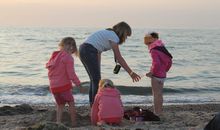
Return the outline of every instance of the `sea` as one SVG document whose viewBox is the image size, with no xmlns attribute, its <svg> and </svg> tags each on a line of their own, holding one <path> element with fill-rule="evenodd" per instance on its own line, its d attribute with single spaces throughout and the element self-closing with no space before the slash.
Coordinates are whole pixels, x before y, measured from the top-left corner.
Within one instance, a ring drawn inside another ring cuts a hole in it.
<svg viewBox="0 0 220 130">
<path fill-rule="evenodd" d="M 152 104 L 151 82 L 150 79 L 144 76 L 150 69 L 151 63 L 151 58 L 149 54 L 148 49 L 143 42 L 143 38 L 146 33 L 150 31 L 154 31 L 158 32 L 162 41 L 173 56 L 173 65 L 167 75 L 163 91 L 164 99 L 164 104 L 187 104 L 220 103 L 220 29 L 176 29 L 154 28 L 134 28 L 132 31 L 132 36 L 127 38 L 126 42 L 119 46 L 122 55 L 132 70 L 143 77 L 139 82 L 134 82 L 123 68 L 118 74 L 112 74 L 115 64 L 112 50 L 103 53 L 101 57 L 101 74 L 102 78 L 107 78 L 112 80 L 117 87 L 121 90 L 122 96 L 122 100 L 125 105 L 137 104 L 141 105 Z M 68 36 L 74 37 L 78 46 L 83 43 L 88 36 L 92 33 L 103 28 L 71 27 L 0 27 L 0 105 L 7 104 L 11 105 L 16 104 L 27 104 L 36 105 L 40 104 L 47 105 L 55 105 L 54 99 L 49 90 L 49 84 L 45 64 L 48 60 L 52 52 L 58 50 L 58 44 L 61 39 Z M 89 89 L 89 77 L 84 67 L 78 57 L 73 56 L 75 61 L 75 70 L 84 87 Z M 81 93 L 74 91 L 73 93 L 76 105 L 89 105 L 89 100 L 88 93 Z"/>
</svg>

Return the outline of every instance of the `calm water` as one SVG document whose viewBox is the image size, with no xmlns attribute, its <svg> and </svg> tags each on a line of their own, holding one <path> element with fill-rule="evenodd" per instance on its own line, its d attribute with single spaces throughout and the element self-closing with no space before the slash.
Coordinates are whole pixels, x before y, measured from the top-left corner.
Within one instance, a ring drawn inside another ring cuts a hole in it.
<svg viewBox="0 0 220 130">
<path fill-rule="evenodd" d="M 57 50 L 57 45 L 60 39 L 67 36 L 71 36 L 75 38 L 78 46 L 82 43 L 88 35 L 99 29 L 96 28 L 42 28 L 0 27 L 0 100 L 1 104 L 29 103 L 34 104 L 42 103 L 43 104 L 53 104 L 54 102 L 52 97 L 48 90 L 47 70 L 45 68 L 45 64 L 53 51 Z M 220 30 L 211 30 L 157 29 L 151 29 L 159 32 L 161 38 L 165 43 L 168 49 L 174 57 L 174 62 L 173 66 L 168 74 L 168 78 L 165 84 L 165 103 L 195 103 L 220 102 L 220 57 Z M 149 29 L 134 29 L 132 36 L 127 39 L 126 43 L 119 47 L 123 56 L 132 69 L 138 74 L 143 75 L 148 72 L 151 64 L 151 60 L 147 48 L 143 43 L 143 39 L 144 33 Z M 112 71 L 115 65 L 112 51 L 102 53 L 102 77 L 112 79 L 115 84 L 133 87 L 130 91 L 143 87 L 148 88 L 150 87 L 150 80 L 147 78 L 143 78 L 139 83 L 133 83 L 128 74 L 122 69 L 118 75 L 113 74 Z M 146 95 L 135 93 L 131 95 L 126 94 L 122 96 L 123 102 L 127 104 L 134 103 L 151 103 L 152 97 L 149 88 L 146 92 Z M 81 81 L 85 83 L 89 79 L 87 74 L 79 59 L 75 57 L 75 69 Z M 77 104 L 88 104 L 88 94 L 75 94 L 75 99 Z"/>
</svg>

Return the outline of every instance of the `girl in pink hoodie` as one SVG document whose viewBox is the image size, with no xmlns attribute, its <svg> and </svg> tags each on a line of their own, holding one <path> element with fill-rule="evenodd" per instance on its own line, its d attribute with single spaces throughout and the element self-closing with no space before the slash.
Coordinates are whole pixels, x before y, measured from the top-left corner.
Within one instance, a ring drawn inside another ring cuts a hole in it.
<svg viewBox="0 0 220 130">
<path fill-rule="evenodd" d="M 82 91 L 80 85 L 80 81 L 77 76 L 74 69 L 74 60 L 72 56 L 70 56 L 74 53 L 77 54 L 77 49 L 75 41 L 72 37 L 65 37 L 59 44 L 59 46 L 60 50 L 54 52 L 46 65 L 46 67 L 48 70 L 48 76 L 50 84 L 50 90 L 54 97 L 56 102 L 57 108 L 57 123 L 61 123 L 61 121 L 62 113 L 66 103 L 68 103 L 69 107 L 69 111 L 71 116 L 72 125 L 74 126 L 76 123 L 75 118 L 75 114 L 74 99 L 72 93 L 72 81 L 75 85 L 80 87 L 80 92 Z"/>
<path fill-rule="evenodd" d="M 163 96 L 162 91 L 164 84 L 164 82 L 166 78 L 166 74 L 169 70 L 172 65 L 172 56 L 167 50 L 164 45 L 164 43 L 160 40 L 159 39 L 158 33 L 154 32 L 153 32 L 146 35 L 145 34 L 144 40 L 144 44 L 148 46 L 149 51 L 151 55 L 152 61 L 151 69 L 150 72 L 147 73 L 146 76 L 151 78 L 152 91 L 154 99 L 154 112 L 156 115 L 160 115 L 162 114 Z"/>
<path fill-rule="evenodd" d="M 99 87 L 98 92 L 95 97 L 95 100 L 92 106 L 91 113 L 91 121 L 93 125 L 101 125 L 105 123 L 112 125 L 114 124 L 119 125 L 123 118 L 124 111 L 120 95 L 120 93 L 114 86 L 112 81 L 108 79 L 101 79 L 99 83 Z"/>
</svg>

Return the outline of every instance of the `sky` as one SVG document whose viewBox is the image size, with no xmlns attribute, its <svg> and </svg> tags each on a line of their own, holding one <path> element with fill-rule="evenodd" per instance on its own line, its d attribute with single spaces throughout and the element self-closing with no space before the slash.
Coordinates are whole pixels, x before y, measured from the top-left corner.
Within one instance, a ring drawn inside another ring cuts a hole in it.
<svg viewBox="0 0 220 130">
<path fill-rule="evenodd" d="M 108 27 L 113 25 L 121 21 L 125 21 L 133 27 L 142 28 L 216 28 L 220 29 L 220 0 L 0 0 L 0 26 L 41 26 L 64 27 Z"/>
</svg>

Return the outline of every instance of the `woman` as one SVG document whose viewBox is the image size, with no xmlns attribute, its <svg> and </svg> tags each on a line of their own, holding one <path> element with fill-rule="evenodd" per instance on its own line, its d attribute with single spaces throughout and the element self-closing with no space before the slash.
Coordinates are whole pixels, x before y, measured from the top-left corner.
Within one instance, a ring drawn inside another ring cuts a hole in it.
<svg viewBox="0 0 220 130">
<path fill-rule="evenodd" d="M 115 60 L 124 68 L 133 80 L 133 82 L 135 81 L 136 82 L 140 80 L 140 76 L 136 74 L 136 73 L 132 71 L 124 59 L 121 55 L 119 48 L 119 44 L 120 45 L 125 42 L 125 41 L 129 35 L 130 37 L 132 32 L 130 27 L 127 23 L 123 22 L 121 22 L 113 26 L 113 28 L 109 28 L 105 30 L 101 30 L 96 32 L 89 36 L 83 44 L 79 47 L 80 58 L 89 76 L 90 80 L 90 84 L 89 97 L 90 105 L 92 106 L 96 94 L 98 89 L 99 80 L 101 79 L 101 72 L 100 68 L 101 58 L 101 53 L 108 50 L 112 49 L 114 53 Z"/>
</svg>

